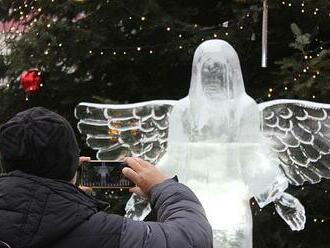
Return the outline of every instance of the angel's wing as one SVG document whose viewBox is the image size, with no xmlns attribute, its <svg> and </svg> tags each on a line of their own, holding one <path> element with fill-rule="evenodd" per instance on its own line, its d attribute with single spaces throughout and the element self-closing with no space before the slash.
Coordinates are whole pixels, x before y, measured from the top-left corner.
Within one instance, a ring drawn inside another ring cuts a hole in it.
<svg viewBox="0 0 330 248">
<path fill-rule="evenodd" d="M 75 109 L 75 117 L 79 119 L 78 128 L 81 133 L 87 136 L 86 141 L 87 145 L 96 150 L 98 150 L 97 155 L 97 159 L 117 160 L 127 156 L 138 156 L 152 163 L 156 163 L 161 158 L 165 152 L 167 141 L 168 129 L 169 125 L 168 120 L 172 108 L 176 101 L 158 100 L 131 104 L 104 104 L 80 103 Z"/>
<path fill-rule="evenodd" d="M 278 155 L 280 162 L 280 166 L 291 184 L 297 185 L 301 185 L 306 182 L 313 183 L 317 183 L 323 178 L 330 178 L 330 105 L 305 101 L 291 100 L 276 100 L 259 104 L 259 108 L 262 113 L 262 124 L 263 134 L 270 139 L 273 149 Z"/>
</svg>

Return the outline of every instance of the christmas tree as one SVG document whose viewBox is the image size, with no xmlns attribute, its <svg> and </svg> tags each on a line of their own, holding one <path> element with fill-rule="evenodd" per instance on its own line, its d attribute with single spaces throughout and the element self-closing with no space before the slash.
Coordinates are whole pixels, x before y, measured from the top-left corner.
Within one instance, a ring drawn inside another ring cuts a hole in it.
<svg viewBox="0 0 330 248">
<path fill-rule="evenodd" d="M 32 0 L 20 1 L 0 0 L 0 124 L 17 112 L 33 106 L 43 106 L 62 114 L 76 127 L 77 122 L 73 115 L 74 108 L 80 101 L 115 103 L 135 102 L 158 99 L 179 99 L 187 95 L 189 87 L 192 58 L 195 49 L 204 40 L 217 38 L 226 40 L 234 46 L 240 57 L 247 92 L 259 102 L 279 98 L 295 98 L 329 103 L 329 80 L 330 2 L 325 0 L 298 0 L 268 1 L 268 67 L 261 68 L 261 50 L 263 1 L 252 0 L 200 1 L 170 0 L 166 1 L 148 0 Z M 326 207 L 330 201 L 328 194 L 330 182 L 324 181 L 317 185 L 307 185 L 288 189 L 306 206 L 307 220 L 306 229 L 299 233 L 292 232 L 289 228 L 274 212 L 274 207 L 270 205 L 261 211 L 253 200 L 251 204 L 254 217 L 254 247 L 328 247 L 329 239 L 326 234 L 329 223 L 330 210 Z M 98 195 L 112 204 L 111 212 L 122 213 L 128 194 L 124 191 L 108 191 Z M 94 152 L 86 146 L 83 138 L 77 133 L 84 155 L 94 156 Z M 37 85 L 32 90 L 30 82 Z"/>
</svg>

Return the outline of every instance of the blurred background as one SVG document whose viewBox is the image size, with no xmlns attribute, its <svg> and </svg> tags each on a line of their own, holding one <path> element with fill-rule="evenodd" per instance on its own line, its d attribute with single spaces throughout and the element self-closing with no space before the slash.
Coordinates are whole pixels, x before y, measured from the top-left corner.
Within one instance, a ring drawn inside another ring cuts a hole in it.
<svg viewBox="0 0 330 248">
<path fill-rule="evenodd" d="M 80 102 L 85 101 L 99 103 L 129 103 L 159 99 L 180 99 L 187 95 L 189 89 L 192 59 L 194 51 L 201 42 L 210 39 L 225 39 L 238 51 L 244 76 L 246 91 L 258 102 L 284 98 L 291 98 L 330 103 L 330 1 L 326 0 L 216 0 L 75 0 L 0 0 L 0 125 L 16 113 L 33 106 L 43 106 L 57 112 L 67 118 L 75 129 L 83 154 L 95 157 L 95 152 L 86 147 L 84 138 L 76 130 L 77 121 L 74 117 L 74 108 Z M 301 187 L 291 187 L 289 191 L 301 200 L 306 208 L 307 218 L 306 230 L 298 233 L 290 231 L 289 227 L 276 215 L 272 205 L 260 210 L 252 199 L 251 204 L 254 220 L 254 247 L 267 248 L 288 247 L 293 248 L 330 247 L 330 192 L 330 182 L 324 181 L 316 185 L 305 185 Z M 128 194 L 125 190 L 99 192 L 98 197 L 111 202 L 110 212 L 123 214 L 123 210 Z M 268 22 L 268 41 L 267 66 L 261 67 L 263 7 L 268 1 L 269 16 L 263 20 Z"/>
</svg>

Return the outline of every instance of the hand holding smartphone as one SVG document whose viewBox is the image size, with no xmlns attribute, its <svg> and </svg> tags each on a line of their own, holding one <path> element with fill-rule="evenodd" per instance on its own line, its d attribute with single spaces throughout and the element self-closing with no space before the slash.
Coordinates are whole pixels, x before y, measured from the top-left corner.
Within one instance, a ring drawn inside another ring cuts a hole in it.
<svg viewBox="0 0 330 248">
<path fill-rule="evenodd" d="M 81 185 L 86 187 L 95 188 L 130 188 L 135 187 L 135 184 L 122 174 L 122 169 L 128 165 L 124 161 L 100 160 L 90 160 L 90 161 L 82 163 L 80 179 L 81 179 Z"/>
</svg>

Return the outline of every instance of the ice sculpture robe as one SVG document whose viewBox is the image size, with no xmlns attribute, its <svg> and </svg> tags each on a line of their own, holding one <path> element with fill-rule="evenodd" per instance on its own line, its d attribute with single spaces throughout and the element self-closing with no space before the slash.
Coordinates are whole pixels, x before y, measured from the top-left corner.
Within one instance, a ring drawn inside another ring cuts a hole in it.
<svg viewBox="0 0 330 248">
<path fill-rule="evenodd" d="M 188 96 L 182 99 L 175 105 L 170 118 L 170 123 L 167 152 L 158 165 L 171 176 L 177 175 L 180 181 L 189 186 L 201 200 L 213 229 L 214 241 L 214 247 L 231 248 L 252 248 L 252 220 L 249 199 L 265 191 L 280 173 L 276 160 L 271 160 L 268 149 L 264 144 L 260 127 L 260 116 L 257 103 L 245 93 L 244 85 L 239 60 L 235 51 L 227 42 L 219 40 L 211 40 L 201 44 L 196 51 L 194 56 L 190 89 Z"/>
</svg>

